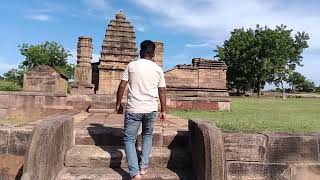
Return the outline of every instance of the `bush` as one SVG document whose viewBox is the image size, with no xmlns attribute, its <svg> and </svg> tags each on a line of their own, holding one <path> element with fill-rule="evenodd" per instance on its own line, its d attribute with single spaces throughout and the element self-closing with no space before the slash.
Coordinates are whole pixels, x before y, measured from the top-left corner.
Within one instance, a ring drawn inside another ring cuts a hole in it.
<svg viewBox="0 0 320 180">
<path fill-rule="evenodd" d="M 10 81 L 8 81 L 0 80 L 0 91 L 20 91 L 21 89 L 21 88 L 17 83 Z"/>
</svg>

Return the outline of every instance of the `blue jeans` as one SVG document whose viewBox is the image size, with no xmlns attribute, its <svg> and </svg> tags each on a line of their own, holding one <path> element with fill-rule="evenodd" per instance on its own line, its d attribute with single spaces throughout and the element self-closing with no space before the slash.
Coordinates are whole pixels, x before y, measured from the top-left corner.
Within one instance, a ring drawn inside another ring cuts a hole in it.
<svg viewBox="0 0 320 180">
<path fill-rule="evenodd" d="M 153 130 L 155 121 L 157 116 L 157 112 L 145 113 L 135 113 L 125 112 L 124 131 L 124 141 L 125 151 L 128 163 L 129 172 L 132 178 L 133 177 L 139 174 L 139 168 L 148 168 L 149 158 L 152 146 Z M 142 146 L 141 161 L 142 162 L 138 163 L 138 159 L 136 151 L 136 145 L 135 147 L 138 131 L 142 122 Z"/>
</svg>

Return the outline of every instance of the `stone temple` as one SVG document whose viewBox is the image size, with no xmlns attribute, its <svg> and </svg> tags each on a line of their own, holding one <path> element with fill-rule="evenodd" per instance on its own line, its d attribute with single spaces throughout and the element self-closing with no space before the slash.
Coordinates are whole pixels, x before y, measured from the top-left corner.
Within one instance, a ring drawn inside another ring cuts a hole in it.
<svg viewBox="0 0 320 180">
<path fill-rule="evenodd" d="M 116 97 L 116 92 L 123 73 L 127 65 L 138 58 L 138 51 L 136 41 L 136 37 L 133 25 L 127 19 L 124 13 L 120 11 L 116 14 L 114 19 L 109 22 L 102 45 L 99 61 L 92 63 L 92 38 L 83 36 L 79 37 L 78 48 L 78 57 L 75 75 L 75 81 L 70 94 L 91 95 L 93 102 L 91 106 L 91 111 L 94 112 L 98 109 L 99 113 L 102 109 L 113 109 Z M 226 86 L 226 75 L 227 67 L 224 62 L 213 60 L 209 60 L 198 58 L 194 58 L 191 65 L 179 65 L 165 72 L 165 76 L 168 90 L 168 106 L 173 108 L 184 109 L 218 110 L 229 110 L 230 107 L 228 98 L 228 94 Z M 156 46 L 154 62 L 163 68 L 164 44 L 155 40 Z"/>
</svg>

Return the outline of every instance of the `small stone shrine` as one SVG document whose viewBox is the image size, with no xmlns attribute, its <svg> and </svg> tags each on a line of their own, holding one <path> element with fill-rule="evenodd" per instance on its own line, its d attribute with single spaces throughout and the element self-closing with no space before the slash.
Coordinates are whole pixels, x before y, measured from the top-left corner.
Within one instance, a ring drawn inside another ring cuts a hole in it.
<svg viewBox="0 0 320 180">
<path fill-rule="evenodd" d="M 45 65 L 40 65 L 24 74 L 23 89 L 23 91 L 36 92 L 48 92 L 67 95 L 67 82 L 68 78 L 63 74 L 58 72 L 49 66 Z"/>
</svg>

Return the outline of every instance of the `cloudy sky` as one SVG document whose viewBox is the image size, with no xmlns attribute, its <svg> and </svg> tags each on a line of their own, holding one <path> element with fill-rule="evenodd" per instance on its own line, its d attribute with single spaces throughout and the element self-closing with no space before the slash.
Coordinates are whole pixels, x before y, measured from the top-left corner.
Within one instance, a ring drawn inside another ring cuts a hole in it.
<svg viewBox="0 0 320 180">
<path fill-rule="evenodd" d="M 123 10 L 135 28 L 138 43 L 145 39 L 158 40 L 165 43 L 165 68 L 168 69 L 177 64 L 189 63 L 193 57 L 214 58 L 213 50 L 230 36 L 230 32 L 235 28 L 247 27 L 253 27 L 257 24 L 273 27 L 277 25 L 284 24 L 296 31 L 306 31 L 311 37 L 309 42 L 310 48 L 304 52 L 303 66 L 297 70 L 320 85 L 320 2 L 316 0 L 238 0 L 67 0 L 27 0 L 2 0 L 0 8 L 1 23 L 0 34 L 0 74 L 18 65 L 23 59 L 18 50 L 18 45 L 25 43 L 32 44 L 41 43 L 45 41 L 56 41 L 75 54 L 78 35 L 88 35 L 93 37 L 94 49 L 94 60 L 98 59 L 107 24 L 114 16 L 117 11 Z M 75 62 L 75 56 L 69 60 Z"/>
</svg>

